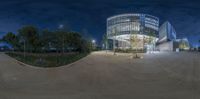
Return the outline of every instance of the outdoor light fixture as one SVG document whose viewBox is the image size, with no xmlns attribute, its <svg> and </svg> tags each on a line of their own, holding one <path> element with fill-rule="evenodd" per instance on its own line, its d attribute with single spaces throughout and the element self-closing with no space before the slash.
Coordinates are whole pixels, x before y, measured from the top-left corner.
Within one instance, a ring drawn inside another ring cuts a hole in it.
<svg viewBox="0 0 200 99">
<path fill-rule="evenodd" d="M 92 43 L 95 44 L 97 42 L 94 40 L 92 40 Z"/>
<path fill-rule="evenodd" d="M 64 27 L 63 23 L 62 25 L 61 23 L 58 28 L 61 29 Z"/>
</svg>

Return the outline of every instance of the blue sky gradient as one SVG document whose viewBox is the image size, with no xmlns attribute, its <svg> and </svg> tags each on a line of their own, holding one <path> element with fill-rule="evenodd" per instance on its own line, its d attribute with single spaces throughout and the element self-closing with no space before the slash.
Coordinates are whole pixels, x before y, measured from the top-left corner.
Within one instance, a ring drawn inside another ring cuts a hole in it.
<svg viewBox="0 0 200 99">
<path fill-rule="evenodd" d="M 15 0 L 0 0 L 0 36 L 1 36 L 10 31 L 16 33 L 19 28 L 25 25 L 35 25 L 42 29 L 48 28 L 53 30 L 58 28 L 59 25 L 62 24 L 66 27 L 73 29 L 71 30 L 82 32 L 86 36 L 93 38 L 100 42 L 103 34 L 106 33 L 106 18 L 113 15 L 125 13 L 143 13 L 150 14 L 156 16 L 160 18 L 160 25 L 168 20 L 175 28 L 178 37 L 180 38 L 184 37 L 188 37 L 190 41 L 193 45 L 197 45 L 200 38 L 200 5 L 199 7 L 200 1 L 196 0 L 19 0 L 21 1 Z"/>
</svg>

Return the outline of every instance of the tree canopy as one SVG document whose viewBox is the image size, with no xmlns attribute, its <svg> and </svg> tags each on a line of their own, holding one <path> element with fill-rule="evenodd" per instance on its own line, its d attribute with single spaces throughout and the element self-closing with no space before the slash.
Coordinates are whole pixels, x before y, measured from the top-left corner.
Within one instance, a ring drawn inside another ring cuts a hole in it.
<svg viewBox="0 0 200 99">
<path fill-rule="evenodd" d="M 17 31 L 19 32 L 15 34 L 11 32 L 7 33 L 3 38 L 2 41 L 4 41 L 12 45 L 15 50 L 19 51 L 23 51 L 23 46 L 26 46 L 26 51 L 32 52 L 51 51 L 53 50 L 59 52 L 66 52 L 71 51 L 84 52 L 88 52 L 91 50 L 90 47 L 90 40 L 89 42 L 86 38 L 85 40 L 80 33 L 67 30 L 61 30 L 51 31 L 46 29 L 44 30 L 40 30 L 38 29 L 34 26 L 24 26 Z"/>
</svg>

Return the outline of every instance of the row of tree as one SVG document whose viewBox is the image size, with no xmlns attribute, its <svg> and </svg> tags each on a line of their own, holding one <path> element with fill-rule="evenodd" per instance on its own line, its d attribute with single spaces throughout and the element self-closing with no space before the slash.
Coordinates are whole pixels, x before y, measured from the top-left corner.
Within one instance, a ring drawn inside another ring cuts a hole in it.
<svg viewBox="0 0 200 99">
<path fill-rule="evenodd" d="M 18 30 L 18 33 L 15 34 L 15 33 L 10 32 L 5 35 L 2 39 L 2 41 L 6 42 L 12 46 L 13 50 L 18 51 L 23 51 L 36 53 L 40 52 L 49 51 L 63 52 L 63 53 L 67 51 L 87 52 L 90 52 L 92 45 L 90 41 L 83 38 L 80 34 L 81 33 L 74 32 L 67 30 L 61 29 L 53 31 L 45 30 L 41 30 L 41 31 L 34 26 L 25 26 Z"/>
</svg>

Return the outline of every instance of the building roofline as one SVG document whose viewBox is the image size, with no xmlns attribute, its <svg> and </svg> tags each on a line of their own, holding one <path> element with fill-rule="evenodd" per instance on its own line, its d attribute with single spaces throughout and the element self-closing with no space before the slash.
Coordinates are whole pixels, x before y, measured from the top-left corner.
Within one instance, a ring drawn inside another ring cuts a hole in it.
<svg viewBox="0 0 200 99">
<path fill-rule="evenodd" d="M 136 15 L 140 15 L 138 16 L 142 15 L 146 15 L 156 18 L 158 21 L 159 19 L 159 18 L 155 16 L 149 14 L 139 13 L 122 13 L 124 14 L 119 14 L 111 16 L 107 18 L 107 21 L 117 17 L 124 16 Z"/>
</svg>

